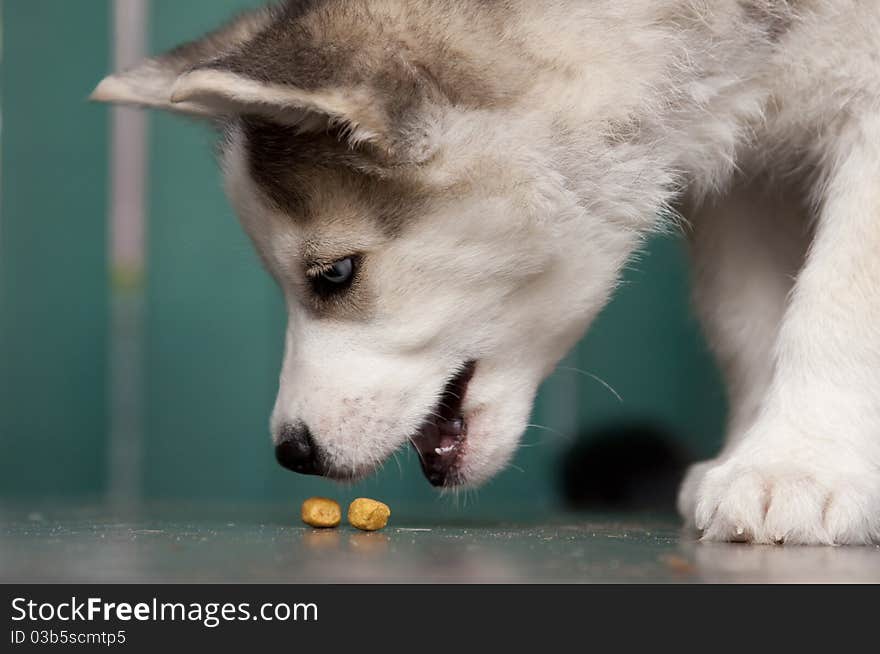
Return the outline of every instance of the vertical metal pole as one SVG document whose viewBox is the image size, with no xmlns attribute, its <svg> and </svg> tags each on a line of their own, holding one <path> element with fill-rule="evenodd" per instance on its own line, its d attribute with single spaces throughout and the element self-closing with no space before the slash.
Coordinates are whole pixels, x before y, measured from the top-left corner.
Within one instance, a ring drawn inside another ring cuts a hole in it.
<svg viewBox="0 0 880 654">
<path fill-rule="evenodd" d="M 3 18 L 3 9 L 4 7 L 3 0 L 0 0 L 0 65 L 2 65 L 5 51 L 4 32 L 5 28 Z M 3 89 L 0 85 L 0 147 L 2 147 L 3 135 Z M 2 156 L 0 156 L 0 198 L 2 198 L 3 188 L 2 179 Z M 2 224 L 2 214 L 0 214 L 0 236 L 2 236 L 3 227 Z"/>
<path fill-rule="evenodd" d="M 111 502 L 127 504 L 141 500 L 143 478 L 142 471 L 144 406 L 144 335 L 143 331 L 146 191 L 147 185 L 147 117 L 141 110 L 117 107 L 112 109 L 110 186 L 111 190 L 108 236 L 111 267 L 111 328 L 110 332 L 108 492 Z M 123 70 L 136 64 L 146 55 L 148 0 L 113 0 L 113 56 L 115 71 Z"/>
</svg>

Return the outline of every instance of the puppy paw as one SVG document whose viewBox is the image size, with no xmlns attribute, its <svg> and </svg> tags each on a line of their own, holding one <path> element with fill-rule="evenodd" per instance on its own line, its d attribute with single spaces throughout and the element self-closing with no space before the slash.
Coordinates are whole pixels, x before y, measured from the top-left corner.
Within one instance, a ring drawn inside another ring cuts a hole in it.
<svg viewBox="0 0 880 654">
<path fill-rule="evenodd" d="M 720 464 L 720 459 L 711 459 L 690 465 L 680 486 L 677 498 L 677 506 L 679 513 L 685 522 L 685 526 L 690 529 L 695 528 L 695 515 L 699 488 L 707 472 Z"/>
<path fill-rule="evenodd" d="M 735 541 L 774 544 L 863 544 L 880 541 L 880 493 L 877 472 L 836 466 L 830 456 L 825 463 L 798 461 L 795 457 L 769 463 L 757 462 L 745 456 L 733 456 L 728 460 L 705 471 L 697 487 L 694 513 L 696 526 L 702 533 L 702 541 Z"/>
</svg>

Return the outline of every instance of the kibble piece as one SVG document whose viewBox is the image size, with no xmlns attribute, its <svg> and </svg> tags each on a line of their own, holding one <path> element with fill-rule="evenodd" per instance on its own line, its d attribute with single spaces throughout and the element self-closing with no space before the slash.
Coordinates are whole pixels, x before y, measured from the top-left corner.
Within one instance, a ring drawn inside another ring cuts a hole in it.
<svg viewBox="0 0 880 654">
<path fill-rule="evenodd" d="M 303 522 L 314 527 L 325 528 L 335 527 L 339 525 L 341 521 L 341 507 L 337 502 L 331 499 L 318 497 L 314 497 L 306 500 L 302 503 L 301 515 Z"/>
<path fill-rule="evenodd" d="M 348 519 L 351 525 L 359 529 L 366 531 L 373 531 L 381 529 L 385 527 L 391 514 L 390 508 L 384 503 L 374 500 L 366 498 L 358 498 L 351 503 L 348 512 Z"/>
</svg>

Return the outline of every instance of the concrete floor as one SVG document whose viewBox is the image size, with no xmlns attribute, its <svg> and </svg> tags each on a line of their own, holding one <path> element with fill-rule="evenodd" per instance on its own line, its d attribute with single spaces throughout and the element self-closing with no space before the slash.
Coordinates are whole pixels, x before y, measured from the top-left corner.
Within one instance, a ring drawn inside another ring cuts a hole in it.
<svg viewBox="0 0 880 654">
<path fill-rule="evenodd" d="M 880 582 L 880 547 L 826 548 L 700 544 L 681 532 L 674 518 L 569 515 L 520 517 L 512 523 L 475 519 L 429 523 L 416 512 L 394 507 L 391 525 L 380 533 L 361 533 L 349 527 L 319 531 L 300 525 L 296 508 L 154 506 L 116 510 L 103 507 L 0 507 L 0 582 Z"/>
</svg>

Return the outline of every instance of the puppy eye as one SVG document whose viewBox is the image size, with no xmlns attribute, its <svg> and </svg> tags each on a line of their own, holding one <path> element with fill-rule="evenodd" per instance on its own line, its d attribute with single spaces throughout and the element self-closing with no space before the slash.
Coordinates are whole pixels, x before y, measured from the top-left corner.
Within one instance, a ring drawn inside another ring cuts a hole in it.
<svg viewBox="0 0 880 654">
<path fill-rule="evenodd" d="M 354 264 L 352 258 L 350 257 L 337 261 L 324 270 L 319 276 L 328 283 L 338 285 L 345 284 L 351 280 L 354 270 Z"/>
<path fill-rule="evenodd" d="M 352 284 L 357 272 L 357 257 L 351 256 L 321 267 L 308 273 L 313 292 L 321 298 L 328 298 L 341 293 L 348 289 Z"/>
</svg>

